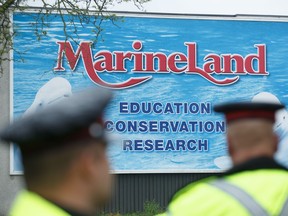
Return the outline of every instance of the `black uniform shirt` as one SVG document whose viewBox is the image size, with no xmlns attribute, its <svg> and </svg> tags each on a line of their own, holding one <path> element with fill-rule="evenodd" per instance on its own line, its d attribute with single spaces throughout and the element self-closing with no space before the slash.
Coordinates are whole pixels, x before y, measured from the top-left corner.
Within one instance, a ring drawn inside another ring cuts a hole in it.
<svg viewBox="0 0 288 216">
<path fill-rule="evenodd" d="M 251 171 L 261 169 L 279 169 L 288 171 L 288 169 L 281 165 L 272 158 L 268 157 L 257 157 L 259 158 L 255 158 L 241 164 L 235 166 L 229 170 L 224 173 L 219 175 L 219 177 L 224 177 L 228 175 L 232 175 L 240 172 L 247 171 Z"/>
</svg>

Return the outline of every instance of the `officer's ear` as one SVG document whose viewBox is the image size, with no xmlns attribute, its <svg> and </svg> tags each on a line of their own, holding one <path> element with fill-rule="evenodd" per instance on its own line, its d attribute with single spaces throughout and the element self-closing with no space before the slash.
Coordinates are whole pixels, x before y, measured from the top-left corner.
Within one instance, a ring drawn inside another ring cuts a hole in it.
<svg viewBox="0 0 288 216">
<path fill-rule="evenodd" d="M 278 149 L 279 140 L 278 135 L 274 133 L 273 140 L 274 138 L 273 145 L 274 151 L 275 153 Z"/>
<path fill-rule="evenodd" d="M 230 136 L 229 135 L 228 133 L 227 135 L 227 139 L 226 137 L 228 148 L 228 152 L 231 157 L 233 157 L 235 151 L 232 144 L 232 140 Z"/>
<path fill-rule="evenodd" d="M 89 179 L 91 174 L 91 170 L 94 164 L 94 154 L 95 154 L 91 146 L 83 146 L 83 147 L 79 149 L 79 153 L 75 159 L 73 169 L 73 174 L 77 176 L 87 180 Z"/>
<path fill-rule="evenodd" d="M 101 161 L 106 158 L 105 150 L 105 146 L 97 143 L 93 144 L 92 144 L 83 149 L 79 157 L 79 163 L 80 169 L 82 173 L 82 176 L 84 176 L 87 178 L 89 178 L 91 174 L 93 174 L 101 164 Z"/>
</svg>

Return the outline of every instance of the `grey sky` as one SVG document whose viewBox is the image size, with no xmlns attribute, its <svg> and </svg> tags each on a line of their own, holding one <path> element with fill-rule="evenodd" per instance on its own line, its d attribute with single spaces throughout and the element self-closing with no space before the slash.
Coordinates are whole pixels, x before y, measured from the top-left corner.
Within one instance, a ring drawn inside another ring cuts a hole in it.
<svg viewBox="0 0 288 216">
<path fill-rule="evenodd" d="M 144 5 L 147 12 L 157 12 L 180 13 L 213 14 L 247 14 L 270 15 L 288 15 L 288 0 L 150 0 L 152 1 Z M 138 9 L 131 3 L 122 3 L 124 4 L 116 5 L 110 9 L 116 10 L 125 11 L 137 11 Z"/>
<path fill-rule="evenodd" d="M 151 0 L 151 2 L 145 4 L 144 9 L 148 12 L 180 13 L 199 14 L 246 14 L 269 15 L 288 15 L 288 0 Z M 111 10 L 122 11 L 133 11 L 131 12 L 139 11 L 139 9 L 131 3 L 122 3 L 120 4 L 116 4 L 108 8 Z M 32 5 L 37 6 L 41 5 L 41 0 L 28 0 Z"/>
</svg>

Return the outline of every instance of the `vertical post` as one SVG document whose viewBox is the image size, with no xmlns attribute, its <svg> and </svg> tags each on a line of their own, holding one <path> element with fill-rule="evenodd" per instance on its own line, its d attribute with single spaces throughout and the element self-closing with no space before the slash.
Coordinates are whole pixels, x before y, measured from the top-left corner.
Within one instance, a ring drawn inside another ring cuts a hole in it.
<svg viewBox="0 0 288 216">
<path fill-rule="evenodd" d="M 5 15 L 0 17 L 1 28 L 0 39 L 1 40 L 0 47 L 0 87 L 0 128 L 1 128 L 9 123 L 11 119 L 11 111 L 13 110 L 12 103 L 13 98 L 12 97 L 13 89 L 12 82 L 13 74 L 12 49 L 10 49 L 9 44 L 12 45 L 12 40 L 8 42 L 6 37 L 9 32 L 12 33 L 11 25 L 12 21 L 12 12 L 8 11 L 3 14 Z M 4 145 L 0 140 L 0 215 L 8 215 L 8 211 L 13 200 L 18 191 L 22 188 L 22 177 L 18 176 L 10 176 L 10 149 L 9 145 Z M 6 43 L 8 46 L 3 47 Z M 10 24 L 6 23 L 10 21 Z"/>
</svg>

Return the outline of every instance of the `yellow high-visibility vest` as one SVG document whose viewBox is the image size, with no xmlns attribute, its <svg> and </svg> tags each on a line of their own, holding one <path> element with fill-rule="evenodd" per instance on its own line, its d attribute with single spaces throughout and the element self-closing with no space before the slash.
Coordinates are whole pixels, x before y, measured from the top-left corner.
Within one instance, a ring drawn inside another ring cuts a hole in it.
<svg viewBox="0 0 288 216">
<path fill-rule="evenodd" d="M 17 197 L 13 205 L 9 214 L 9 216 L 71 216 L 68 213 L 52 203 L 45 199 L 35 193 L 24 190 Z"/>
<path fill-rule="evenodd" d="M 216 178 L 214 177 L 205 179 L 199 182 L 193 183 L 187 186 L 176 194 L 169 205 L 166 213 L 162 214 L 162 216 L 213 216 L 229 216 L 268 215 L 275 216 L 284 215 L 288 215 L 288 172 L 280 169 L 261 169 L 257 170 L 240 172 L 233 175 L 229 175 L 223 178 Z M 233 188 L 229 192 L 229 188 Z M 241 204 L 241 196 L 243 203 Z M 240 197 L 240 202 L 237 197 Z M 236 195 L 240 193 L 240 196 Z"/>
</svg>

